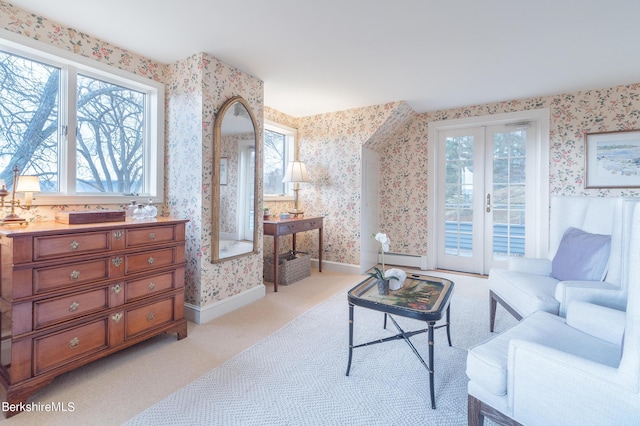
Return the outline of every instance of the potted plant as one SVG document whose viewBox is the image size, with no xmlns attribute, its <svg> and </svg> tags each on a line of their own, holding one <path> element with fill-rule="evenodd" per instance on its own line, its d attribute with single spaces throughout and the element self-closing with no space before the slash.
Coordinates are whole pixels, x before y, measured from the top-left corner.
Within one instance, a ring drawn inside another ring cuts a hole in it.
<svg viewBox="0 0 640 426">
<path fill-rule="evenodd" d="M 270 216 L 270 208 L 268 207 L 263 207 L 263 220 L 269 220 Z"/>
<path fill-rule="evenodd" d="M 378 233 L 371 236 L 381 243 L 381 253 L 382 269 L 374 266 L 374 272 L 369 273 L 369 275 L 377 280 L 378 289 L 379 295 L 387 295 L 389 291 L 389 281 L 392 279 L 398 280 L 399 278 L 393 275 L 388 277 L 385 276 L 384 256 L 384 252 L 389 251 L 390 244 L 390 240 L 385 233 Z"/>
</svg>

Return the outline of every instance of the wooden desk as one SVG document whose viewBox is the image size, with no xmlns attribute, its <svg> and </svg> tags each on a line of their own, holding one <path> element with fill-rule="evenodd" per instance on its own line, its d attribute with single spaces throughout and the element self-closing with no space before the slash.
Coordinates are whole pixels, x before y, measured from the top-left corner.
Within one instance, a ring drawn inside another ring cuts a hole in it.
<svg viewBox="0 0 640 426">
<path fill-rule="evenodd" d="M 296 251 L 296 233 L 301 232 L 318 229 L 319 235 L 318 268 L 320 273 L 322 270 L 323 232 L 323 217 L 304 217 L 300 218 L 296 218 L 273 220 L 264 220 L 264 235 L 269 235 L 273 236 L 274 244 L 274 292 L 277 292 L 278 276 L 279 250 L 279 236 L 286 235 L 292 234 L 292 249 Z"/>
</svg>

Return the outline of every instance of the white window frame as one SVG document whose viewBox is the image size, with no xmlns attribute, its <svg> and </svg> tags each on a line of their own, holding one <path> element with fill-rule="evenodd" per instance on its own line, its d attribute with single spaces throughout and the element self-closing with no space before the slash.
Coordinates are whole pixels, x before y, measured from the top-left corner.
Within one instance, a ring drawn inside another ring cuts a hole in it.
<svg viewBox="0 0 640 426">
<path fill-rule="evenodd" d="M 128 204 L 131 200 L 142 201 L 150 199 L 155 203 L 164 203 L 164 84 L 155 81 L 47 44 L 0 28 L 0 48 L 8 52 L 61 68 L 60 110 L 59 136 L 70 121 L 75 123 L 75 87 L 66 84 L 65 73 L 73 80 L 78 73 L 145 93 L 145 121 L 150 124 L 146 128 L 144 152 L 143 156 L 145 164 L 144 188 L 148 188 L 148 192 L 140 195 L 107 193 L 103 195 L 98 193 L 75 193 L 69 190 L 70 182 L 75 183 L 75 132 L 67 131 L 67 143 L 60 143 L 59 150 L 58 170 L 60 193 L 34 193 L 33 205 L 111 204 Z"/>
<path fill-rule="evenodd" d="M 297 159 L 297 149 L 296 144 L 297 130 L 293 128 L 269 120 L 265 120 L 264 125 L 265 130 L 269 130 L 275 132 L 285 135 L 286 150 L 287 156 L 285 164 L 285 170 L 288 163 Z M 263 194 L 264 201 L 289 201 L 293 200 L 293 183 L 285 183 L 285 194 Z"/>
</svg>

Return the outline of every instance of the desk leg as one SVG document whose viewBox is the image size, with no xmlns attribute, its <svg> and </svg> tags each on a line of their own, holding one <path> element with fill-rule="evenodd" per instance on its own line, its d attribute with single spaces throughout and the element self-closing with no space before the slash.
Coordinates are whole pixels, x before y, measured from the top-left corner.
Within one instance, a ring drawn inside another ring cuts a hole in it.
<svg viewBox="0 0 640 426">
<path fill-rule="evenodd" d="M 349 304 L 349 349 L 348 364 L 346 372 L 346 376 L 348 376 L 350 371 L 351 361 L 352 363 L 353 340 L 353 333 L 354 311 L 354 306 L 353 304 Z"/>
<path fill-rule="evenodd" d="M 429 363 L 429 374 L 430 388 L 431 404 L 432 410 L 436 408 L 435 402 L 434 379 L 434 322 L 428 322 L 428 341 Z"/>
<path fill-rule="evenodd" d="M 321 226 L 319 229 L 319 250 L 318 257 L 319 263 L 318 262 L 319 270 L 320 273 L 322 270 L 322 263 L 323 243 L 323 229 Z"/>
<path fill-rule="evenodd" d="M 273 236 L 274 242 L 274 269 L 273 274 L 274 284 L 274 292 L 277 292 L 277 286 L 279 277 L 278 276 L 279 253 L 279 237 L 276 235 Z"/>
</svg>

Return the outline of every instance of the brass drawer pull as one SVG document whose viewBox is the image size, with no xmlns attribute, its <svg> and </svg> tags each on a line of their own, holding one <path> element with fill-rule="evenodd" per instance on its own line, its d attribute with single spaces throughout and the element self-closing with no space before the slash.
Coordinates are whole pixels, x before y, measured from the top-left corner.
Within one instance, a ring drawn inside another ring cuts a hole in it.
<svg viewBox="0 0 640 426">
<path fill-rule="evenodd" d="M 121 313 L 117 313 L 112 316 L 112 320 L 117 324 L 122 318 L 123 314 Z"/>
<path fill-rule="evenodd" d="M 120 240 L 122 238 L 123 234 L 123 232 L 121 231 L 115 231 L 113 232 L 113 236 L 116 240 Z"/>
<path fill-rule="evenodd" d="M 70 249 L 73 250 L 77 250 L 79 247 L 79 243 L 75 240 L 73 240 L 70 244 Z"/>
<path fill-rule="evenodd" d="M 155 318 L 155 316 L 153 312 L 150 312 L 147 317 L 147 320 L 150 322 L 154 320 Z"/>
<path fill-rule="evenodd" d="M 155 259 L 153 257 L 149 257 L 148 262 L 149 265 L 153 265 L 155 263 Z"/>
<path fill-rule="evenodd" d="M 73 281 L 75 281 L 79 279 L 80 275 L 80 271 L 76 270 L 73 270 L 70 275 L 70 279 Z"/>
<path fill-rule="evenodd" d="M 112 287 L 113 294 L 114 293 L 118 295 L 121 290 L 121 286 L 118 284 L 117 284 Z"/>
<path fill-rule="evenodd" d="M 121 257 L 116 257 L 112 259 L 112 263 L 115 267 L 119 267 L 121 264 L 123 260 Z"/>
<path fill-rule="evenodd" d="M 151 240 L 155 240 L 156 236 L 154 232 L 150 232 L 149 235 L 149 239 Z"/>
<path fill-rule="evenodd" d="M 76 337 L 75 337 L 70 341 L 69 346 L 69 348 L 73 349 L 79 346 L 79 339 Z"/>
<path fill-rule="evenodd" d="M 148 289 L 149 291 L 153 291 L 155 287 L 155 284 L 152 282 L 151 281 L 148 285 Z"/>
<path fill-rule="evenodd" d="M 79 303 L 75 301 L 70 305 L 69 310 L 69 312 L 73 312 L 77 311 L 79 307 Z"/>
</svg>

